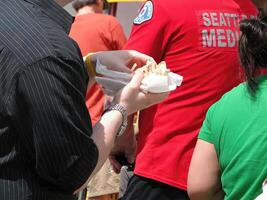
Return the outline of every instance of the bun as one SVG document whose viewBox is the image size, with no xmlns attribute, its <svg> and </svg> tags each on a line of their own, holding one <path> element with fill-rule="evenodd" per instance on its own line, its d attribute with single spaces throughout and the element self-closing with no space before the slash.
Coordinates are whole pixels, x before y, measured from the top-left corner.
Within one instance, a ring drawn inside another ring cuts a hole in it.
<svg viewBox="0 0 267 200">
<path fill-rule="evenodd" d="M 167 69 L 166 63 L 167 62 L 163 61 L 158 64 L 154 63 L 155 62 L 150 62 L 148 61 L 144 66 L 136 70 L 137 71 L 141 71 L 143 72 L 145 77 L 149 76 L 151 74 L 163 76 L 167 76 L 169 71 L 171 70 Z"/>
</svg>

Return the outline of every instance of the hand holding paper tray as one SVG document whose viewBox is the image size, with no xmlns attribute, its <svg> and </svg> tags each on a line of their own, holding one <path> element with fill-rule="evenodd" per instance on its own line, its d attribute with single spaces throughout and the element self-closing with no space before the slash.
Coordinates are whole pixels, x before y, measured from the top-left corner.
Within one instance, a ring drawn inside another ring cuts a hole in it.
<svg viewBox="0 0 267 200">
<path fill-rule="evenodd" d="M 153 63 L 148 63 L 143 67 L 136 70 L 137 71 L 142 71 L 144 74 L 144 78 L 142 81 L 141 88 L 144 92 L 159 93 L 171 91 L 175 90 L 177 86 L 181 85 L 183 77 L 177 74 L 171 72 L 167 68 L 165 62 L 162 62 L 157 65 Z M 119 90 L 125 86 L 132 78 L 132 74 L 110 70 L 105 66 L 104 66 L 97 60 L 96 70 L 97 74 L 100 74 L 104 76 L 102 77 L 97 76 L 95 79 L 102 86 L 105 93 L 112 96 Z"/>
</svg>

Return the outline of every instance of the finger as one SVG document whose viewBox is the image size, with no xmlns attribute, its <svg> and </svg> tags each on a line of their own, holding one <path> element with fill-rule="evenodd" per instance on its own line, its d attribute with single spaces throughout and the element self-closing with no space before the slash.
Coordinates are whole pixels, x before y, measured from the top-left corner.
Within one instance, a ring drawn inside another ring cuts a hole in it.
<svg viewBox="0 0 267 200">
<path fill-rule="evenodd" d="M 141 67 L 147 63 L 147 61 L 149 61 L 155 63 L 156 63 L 154 59 L 151 57 L 145 54 L 141 53 L 137 51 L 130 51 L 130 53 L 132 57 L 131 64 L 132 64 L 136 63 L 138 68 Z"/>
<path fill-rule="evenodd" d="M 110 157 L 109 159 L 111 164 L 113 168 L 115 173 L 119 173 L 121 169 L 122 166 L 120 165 L 118 161 Z"/>
<path fill-rule="evenodd" d="M 110 161 L 110 163 L 114 172 L 117 173 L 121 172 L 120 171 L 120 169 L 121 167 L 113 163 L 113 161 Z"/>
<path fill-rule="evenodd" d="M 156 63 L 154 59 L 152 57 L 145 54 L 141 53 L 137 51 L 132 51 L 132 54 L 135 59 L 137 59 L 141 60 L 144 64 L 148 61 L 150 61 Z"/>
<path fill-rule="evenodd" d="M 135 73 L 129 84 L 131 86 L 134 88 L 140 88 L 141 83 L 144 77 L 144 74 L 143 73 L 138 71 L 138 72 Z"/>
</svg>

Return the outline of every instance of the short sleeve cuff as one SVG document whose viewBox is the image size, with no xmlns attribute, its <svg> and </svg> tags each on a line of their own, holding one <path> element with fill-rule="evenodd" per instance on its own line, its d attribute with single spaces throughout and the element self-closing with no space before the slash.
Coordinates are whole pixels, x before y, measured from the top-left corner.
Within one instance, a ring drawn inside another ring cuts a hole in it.
<svg viewBox="0 0 267 200">
<path fill-rule="evenodd" d="M 213 139 L 210 133 L 203 131 L 201 131 L 198 137 L 198 139 L 200 139 L 213 144 Z"/>
<path fill-rule="evenodd" d="M 204 121 L 199 134 L 198 139 L 200 139 L 213 144 L 214 142 L 214 134 L 212 128 L 212 122 L 211 122 L 213 118 L 212 115 L 213 115 L 214 107 L 215 106 L 211 106 L 208 111 L 206 115 L 206 119 Z"/>
</svg>

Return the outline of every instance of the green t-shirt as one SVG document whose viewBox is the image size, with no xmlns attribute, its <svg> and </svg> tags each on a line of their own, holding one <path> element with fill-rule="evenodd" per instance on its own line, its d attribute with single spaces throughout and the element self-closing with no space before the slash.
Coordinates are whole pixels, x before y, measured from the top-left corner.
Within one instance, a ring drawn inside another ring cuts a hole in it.
<svg viewBox="0 0 267 200">
<path fill-rule="evenodd" d="M 214 144 L 221 169 L 221 179 L 223 191 L 225 192 L 225 200 L 252 200 L 262 192 L 262 183 L 267 176 L 267 76 L 263 76 L 258 79 L 259 85 L 255 99 L 248 92 L 246 84 L 241 84 L 226 94 L 208 110 L 206 117 L 198 138 Z"/>
</svg>

